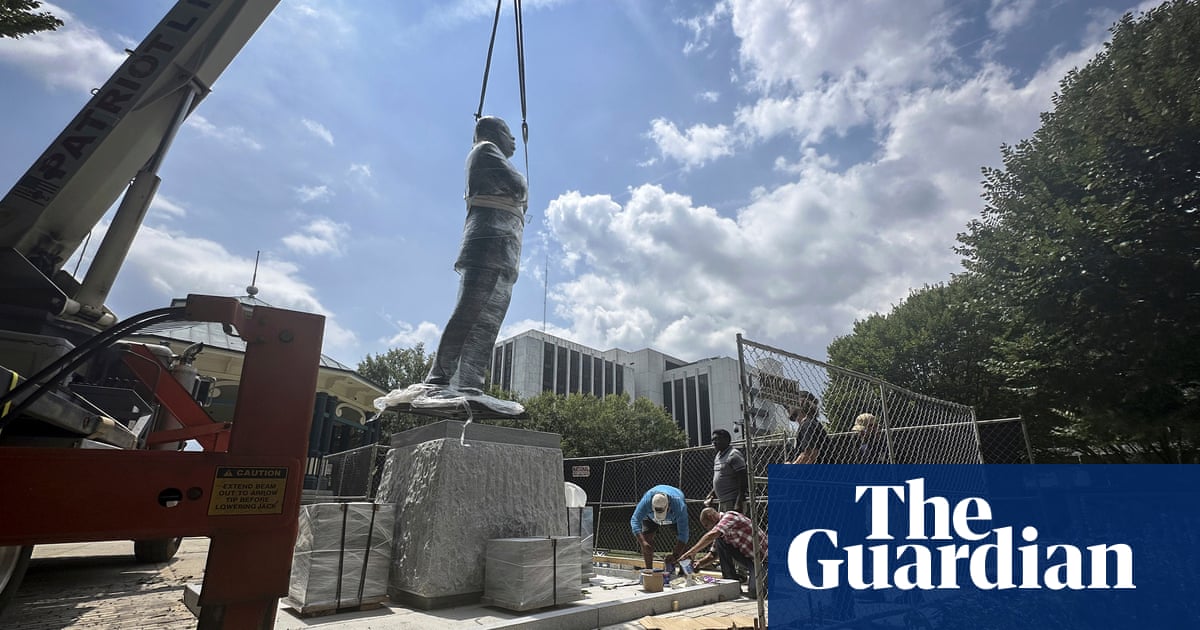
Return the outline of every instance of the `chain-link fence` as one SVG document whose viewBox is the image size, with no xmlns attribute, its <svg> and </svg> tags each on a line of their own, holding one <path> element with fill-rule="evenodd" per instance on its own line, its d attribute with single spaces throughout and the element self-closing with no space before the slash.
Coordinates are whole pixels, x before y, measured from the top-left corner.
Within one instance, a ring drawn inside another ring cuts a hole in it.
<svg viewBox="0 0 1200 630">
<path fill-rule="evenodd" d="M 703 507 L 703 501 L 712 488 L 713 451 L 711 447 L 692 448 L 603 459 L 603 472 L 599 481 L 590 483 L 592 487 L 599 486 L 599 500 L 595 505 L 597 510 L 595 548 L 605 550 L 632 551 L 638 549 L 630 527 L 630 521 L 637 503 L 651 487 L 661 484 L 673 485 L 684 492 L 690 521 L 689 536 L 693 544 L 704 532 L 699 528 L 699 514 Z M 667 533 L 655 535 L 654 544 L 657 552 L 666 553 L 671 552 L 676 536 L 673 526 L 666 526 Z"/>
<path fill-rule="evenodd" d="M 753 480 L 751 487 L 750 516 L 757 526 L 768 532 L 768 466 L 782 463 L 815 464 L 956 464 L 1017 463 L 1033 461 L 1020 418 L 978 422 L 972 408 L 909 391 L 881 380 L 748 340 L 737 336 L 744 412 L 745 457 Z M 840 478 L 848 469 L 831 465 L 815 471 L 820 488 L 801 505 L 788 503 L 770 504 L 770 513 L 776 518 L 795 519 L 808 518 L 820 523 L 845 518 L 843 503 L 835 499 L 852 480 Z M 860 605 L 856 613 L 856 595 L 851 591 L 820 592 L 809 599 L 808 612 L 814 627 L 844 622 L 879 612 L 865 609 L 881 602 Z M 983 470 L 971 467 L 953 467 L 955 478 L 935 480 L 938 488 L 965 495 L 977 495 L 984 487 Z M 761 621 L 766 622 L 764 582 L 758 589 Z M 755 572 L 765 580 L 766 571 L 760 566 Z"/>
<path fill-rule="evenodd" d="M 373 444 L 324 456 L 315 473 L 317 479 L 316 492 L 311 494 L 317 500 L 326 502 L 371 501 L 376 498 L 389 446 L 380 444 Z"/>
<path fill-rule="evenodd" d="M 980 439 L 980 445 L 983 462 L 987 464 L 1017 464 L 1034 462 L 1033 452 L 1029 442 L 1027 432 L 1021 417 L 977 421 Z"/>
<path fill-rule="evenodd" d="M 564 479 L 581 487 L 587 495 L 587 505 L 595 508 L 596 548 L 603 551 L 622 551 L 633 553 L 636 546 L 629 524 L 634 507 L 648 489 L 659 484 L 673 485 L 684 491 L 692 523 L 697 523 L 703 500 L 711 489 L 714 451 L 710 445 L 677 450 L 649 453 L 564 459 Z M 1020 418 L 978 421 L 983 449 L 983 458 L 986 463 L 1028 463 L 1029 455 Z M 757 461 L 763 466 L 784 461 L 788 448 L 788 436 L 784 433 L 760 434 L 751 441 Z M 858 432 L 850 431 L 828 433 L 829 455 L 821 461 L 851 463 L 860 439 Z M 760 506 L 760 522 L 766 523 L 766 471 L 755 469 L 759 490 L 756 498 Z M 654 543 L 659 552 L 671 551 L 673 536 L 657 536 Z M 698 525 L 690 528 L 692 543 L 703 534 Z M 746 454 L 747 450 L 744 441 L 735 441 L 731 445 Z M 921 463 L 938 463 L 937 452 Z"/>
</svg>

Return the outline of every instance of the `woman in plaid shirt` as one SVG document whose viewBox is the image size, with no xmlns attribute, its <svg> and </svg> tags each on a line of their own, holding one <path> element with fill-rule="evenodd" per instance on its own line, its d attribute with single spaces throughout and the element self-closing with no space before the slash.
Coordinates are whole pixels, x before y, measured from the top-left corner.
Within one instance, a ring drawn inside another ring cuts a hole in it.
<svg viewBox="0 0 1200 630">
<path fill-rule="evenodd" d="M 719 560 L 723 578 L 738 580 L 735 564 L 745 567 L 749 574 L 748 588 L 750 597 L 757 597 L 754 564 L 754 532 L 758 535 L 758 554 L 765 571 L 768 555 L 767 536 L 755 527 L 747 516 L 734 511 L 720 512 L 711 508 L 705 508 L 700 515 L 701 524 L 708 530 L 692 548 L 682 554 L 680 558 L 689 558 L 712 544 L 712 549 L 702 558 L 694 563 L 698 569 L 712 564 L 714 560 Z"/>
</svg>

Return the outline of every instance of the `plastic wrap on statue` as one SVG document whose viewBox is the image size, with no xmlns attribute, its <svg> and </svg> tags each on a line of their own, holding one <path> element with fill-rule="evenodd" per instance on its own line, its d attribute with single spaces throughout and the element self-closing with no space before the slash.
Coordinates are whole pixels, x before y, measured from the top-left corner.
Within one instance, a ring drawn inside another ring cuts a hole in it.
<svg viewBox="0 0 1200 630">
<path fill-rule="evenodd" d="M 467 214 L 460 250 L 455 266 L 461 277 L 457 301 L 437 348 L 432 368 L 424 383 L 436 388 L 413 398 L 412 406 L 454 406 L 464 396 L 480 396 L 493 347 L 509 305 L 518 273 L 525 211 L 527 206 L 527 187 L 524 176 L 507 160 L 515 153 L 515 139 L 504 121 L 494 117 L 482 117 L 476 123 L 474 144 L 466 163 L 466 192 Z"/>
<path fill-rule="evenodd" d="M 515 139 L 504 121 L 495 117 L 482 117 L 476 122 L 474 144 L 466 163 L 466 196 L 467 213 L 459 254 L 454 266 L 461 276 L 456 304 L 441 337 L 430 372 L 424 382 L 397 389 L 375 400 L 374 406 L 381 411 L 391 408 L 445 417 L 465 417 L 468 422 L 479 412 L 509 416 L 521 415 L 525 408 L 517 402 L 496 399 L 483 393 L 485 378 L 495 342 L 509 305 L 518 273 L 527 197 L 527 186 L 524 176 L 508 161 L 515 151 Z"/>
<path fill-rule="evenodd" d="M 373 405 L 380 412 L 390 409 L 439 417 L 453 417 L 470 421 L 473 416 L 485 410 L 490 414 L 498 414 L 504 416 L 517 416 L 524 413 L 525 409 L 519 402 L 498 399 L 489 395 L 463 392 L 424 383 L 417 383 L 404 388 L 398 388 L 374 400 Z"/>
</svg>

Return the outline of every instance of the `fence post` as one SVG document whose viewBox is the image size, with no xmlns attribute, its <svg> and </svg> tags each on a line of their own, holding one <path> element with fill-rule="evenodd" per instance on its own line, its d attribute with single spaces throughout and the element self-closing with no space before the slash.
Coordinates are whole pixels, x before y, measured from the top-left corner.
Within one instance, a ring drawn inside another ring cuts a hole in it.
<svg viewBox="0 0 1200 630">
<path fill-rule="evenodd" d="M 740 387 L 742 391 L 743 421 L 743 430 L 745 439 L 747 464 L 749 517 L 751 521 L 751 533 L 754 568 L 755 587 L 757 595 L 758 618 L 754 621 L 756 627 L 766 627 L 765 589 L 761 588 L 767 582 L 767 576 L 763 576 L 763 567 L 756 530 L 761 522 L 757 515 L 757 496 L 754 469 L 752 413 L 753 405 L 748 372 L 746 368 L 744 347 L 742 334 L 738 332 L 737 339 Z"/>
<path fill-rule="evenodd" d="M 601 526 L 606 500 L 606 486 L 608 479 L 607 471 L 610 459 L 606 457 L 603 461 L 603 464 L 601 472 L 600 495 L 596 510 L 595 519 L 593 525 L 594 531 L 596 532 L 593 544 L 593 563 L 596 554 L 595 549 L 600 540 Z"/>
<path fill-rule="evenodd" d="M 880 397 L 881 407 L 881 412 L 884 430 L 885 442 L 888 452 L 889 463 L 896 464 L 896 460 L 892 435 L 892 429 L 889 418 L 886 393 L 882 384 L 878 384 L 878 389 Z"/>
<path fill-rule="evenodd" d="M 978 463 L 983 464 L 985 463 L 982 448 L 982 441 L 979 426 L 974 408 L 975 407 L 968 407 L 971 423 L 976 441 L 978 461 Z"/>
<path fill-rule="evenodd" d="M 1028 460 L 1030 464 L 1034 463 L 1033 453 L 1026 426 L 1023 416 L 1018 416 L 1027 452 Z"/>
<path fill-rule="evenodd" d="M 678 470 L 676 487 L 683 489 L 684 463 L 684 456 L 685 450 L 680 450 L 677 469 Z"/>
</svg>

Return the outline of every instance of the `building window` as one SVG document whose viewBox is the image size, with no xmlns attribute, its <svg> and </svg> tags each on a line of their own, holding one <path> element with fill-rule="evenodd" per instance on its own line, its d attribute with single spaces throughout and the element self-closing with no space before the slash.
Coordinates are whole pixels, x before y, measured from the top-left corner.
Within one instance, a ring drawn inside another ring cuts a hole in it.
<svg viewBox="0 0 1200 630">
<path fill-rule="evenodd" d="M 567 347 L 557 347 L 557 363 L 556 372 L 557 376 L 554 391 L 558 394 L 562 395 L 567 393 L 568 351 Z"/>
<path fill-rule="evenodd" d="M 684 397 L 684 384 L 682 379 L 673 381 L 674 402 L 673 415 L 679 428 L 687 434 L 688 430 L 685 421 L 685 413 L 686 405 Z"/>
<path fill-rule="evenodd" d="M 514 343 L 509 341 L 504 347 L 504 356 L 503 363 L 504 367 L 501 387 L 506 391 L 512 391 L 512 379 Z"/>
<path fill-rule="evenodd" d="M 711 438 L 712 428 L 711 408 L 709 394 L 709 379 L 707 374 L 702 374 L 698 376 L 698 404 L 700 423 L 701 437 L 704 443 L 709 443 Z"/>
<path fill-rule="evenodd" d="M 570 353 L 569 388 L 569 392 L 575 393 L 580 391 L 580 355 L 579 351 L 571 349 Z"/>
<path fill-rule="evenodd" d="M 493 360 L 491 366 L 489 383 L 495 384 L 500 382 L 502 363 L 503 346 L 497 346 L 494 350 Z"/>
<path fill-rule="evenodd" d="M 604 391 L 606 395 L 613 393 L 614 379 L 614 364 L 606 360 L 604 362 Z"/>
<path fill-rule="evenodd" d="M 690 376 L 686 378 L 686 389 L 687 417 L 689 440 L 689 446 L 698 446 L 706 441 L 704 437 L 700 434 L 698 422 L 699 422 L 698 411 L 696 402 L 697 398 L 697 388 L 696 377 Z"/>
<path fill-rule="evenodd" d="M 624 392 L 624 384 L 623 380 L 624 372 L 624 365 L 616 365 L 615 370 L 615 393 L 620 394 Z"/>
<path fill-rule="evenodd" d="M 582 393 L 589 394 L 593 393 L 592 382 L 592 365 L 593 359 L 589 356 L 585 354 L 582 357 L 582 375 L 581 377 Z"/>
<path fill-rule="evenodd" d="M 677 363 L 669 359 L 664 358 L 665 364 L 665 369 L 667 371 L 683 367 L 683 364 Z"/>
<path fill-rule="evenodd" d="M 667 381 L 662 383 L 663 406 L 668 415 L 674 420 L 672 394 L 672 385 L 670 381 Z M 683 426 L 677 422 L 677 424 L 681 430 L 685 430 Z"/>
<path fill-rule="evenodd" d="M 553 391 L 554 387 L 554 376 L 555 346 L 548 342 L 544 342 L 543 370 L 542 385 L 542 391 Z"/>
<path fill-rule="evenodd" d="M 593 394 L 598 397 L 603 397 L 603 360 L 596 356 L 593 360 Z"/>
</svg>

